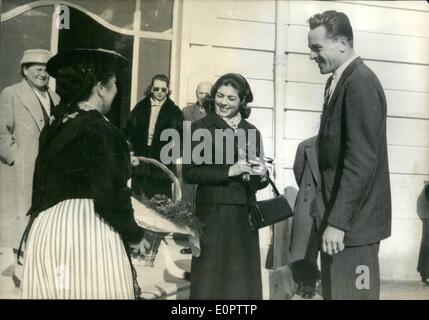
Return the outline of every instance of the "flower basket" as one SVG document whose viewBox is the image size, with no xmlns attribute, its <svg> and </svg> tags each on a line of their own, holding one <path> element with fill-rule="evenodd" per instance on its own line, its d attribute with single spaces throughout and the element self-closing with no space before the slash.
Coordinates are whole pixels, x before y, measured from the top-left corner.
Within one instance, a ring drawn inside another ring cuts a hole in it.
<svg viewBox="0 0 429 320">
<path fill-rule="evenodd" d="M 168 174 L 173 184 L 173 200 L 164 195 L 156 195 L 149 199 L 143 196 L 138 199 L 132 198 L 135 219 L 138 225 L 147 230 L 146 235 L 147 239 L 151 243 L 151 247 L 139 257 L 134 257 L 141 261 L 140 265 L 153 266 L 160 242 L 167 234 L 174 233 L 179 233 L 188 235 L 194 257 L 199 255 L 199 246 L 200 224 L 192 212 L 192 208 L 190 204 L 182 201 L 181 187 L 178 178 L 164 165 L 157 160 L 140 156 L 136 158 L 141 162 L 148 163 L 155 165 Z"/>
</svg>

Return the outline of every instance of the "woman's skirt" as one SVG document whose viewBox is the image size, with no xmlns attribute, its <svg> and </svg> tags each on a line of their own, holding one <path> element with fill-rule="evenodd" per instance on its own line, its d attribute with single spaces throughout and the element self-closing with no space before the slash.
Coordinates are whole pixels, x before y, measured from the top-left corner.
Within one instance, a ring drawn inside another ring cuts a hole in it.
<svg viewBox="0 0 429 320">
<path fill-rule="evenodd" d="M 190 299 L 217 300 L 262 300 L 262 287 L 260 253 L 258 232 L 251 232 L 248 223 L 248 213 L 244 205 L 208 204 L 196 204 L 196 215 L 202 224 L 201 256 L 192 258 L 191 273 Z"/>
<path fill-rule="evenodd" d="M 39 214 L 32 226 L 25 246 L 22 281 L 22 298 L 27 299 L 134 299 L 134 293 L 132 271 L 130 263 L 120 236 L 102 217 L 95 213 L 92 199 L 72 199 L 63 201 Z"/>
</svg>

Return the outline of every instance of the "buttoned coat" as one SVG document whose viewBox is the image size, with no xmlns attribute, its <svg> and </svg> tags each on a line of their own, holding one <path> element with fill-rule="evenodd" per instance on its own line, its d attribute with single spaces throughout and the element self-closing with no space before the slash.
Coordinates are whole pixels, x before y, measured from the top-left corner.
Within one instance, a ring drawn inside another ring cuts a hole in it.
<svg viewBox="0 0 429 320">
<path fill-rule="evenodd" d="M 316 223 L 316 219 L 320 219 L 318 212 L 323 212 L 324 208 L 321 190 L 321 184 L 316 149 L 316 143 L 317 135 L 300 143 L 297 150 L 293 169 L 296 181 L 299 187 L 299 191 L 295 202 L 290 251 L 292 261 L 304 259 L 317 259 L 318 241 L 314 238 L 315 234 L 314 225 Z"/>
<path fill-rule="evenodd" d="M 251 232 L 248 222 L 248 201 L 254 199 L 257 190 L 267 186 L 267 181 L 256 175 L 250 176 L 250 183 L 247 187 L 241 176 L 229 177 L 229 169 L 238 158 L 238 143 L 233 143 L 234 149 L 230 150 L 224 139 L 216 139 L 216 132 L 222 131 L 228 137 L 236 137 L 245 135 L 249 144 L 254 145 L 250 139 L 250 132 L 255 133 L 256 143 L 256 155 L 263 155 L 260 133 L 252 124 L 242 119 L 235 134 L 222 118 L 209 111 L 207 116 L 193 124 L 192 132 L 206 128 L 203 141 L 210 138 L 212 151 L 208 157 L 210 163 L 197 164 L 196 159 L 192 158 L 192 163 L 184 166 L 184 178 L 187 183 L 198 184 L 196 195 L 196 207 L 195 214 L 202 224 L 201 255 L 192 259 L 190 299 L 262 299 L 262 287 L 259 243 L 258 232 Z M 235 161 L 227 161 L 228 152 L 233 153 Z M 193 141 L 193 150 L 200 146 L 200 142 Z M 215 161 L 219 154 L 223 155 L 222 161 Z"/>
<path fill-rule="evenodd" d="M 27 81 L 23 80 L 22 82 L 15 84 L 4 89 L 0 96 L 0 246 L 11 247 L 17 247 L 28 220 L 26 215 L 31 205 L 33 173 L 39 146 L 39 135 L 45 124 L 41 103 Z M 58 104 L 60 98 L 54 91 L 48 90 L 49 94 L 54 105 Z"/>
<path fill-rule="evenodd" d="M 320 172 L 322 181 L 322 193 L 324 198 L 325 208 L 323 215 L 324 222 L 345 231 L 345 246 L 357 246 L 375 243 L 391 235 L 391 199 L 386 134 L 386 99 L 381 85 L 377 77 L 364 63 L 359 57 L 350 63 L 341 76 L 334 90 L 328 103 L 324 105 L 319 132 L 317 146 Z"/>
</svg>

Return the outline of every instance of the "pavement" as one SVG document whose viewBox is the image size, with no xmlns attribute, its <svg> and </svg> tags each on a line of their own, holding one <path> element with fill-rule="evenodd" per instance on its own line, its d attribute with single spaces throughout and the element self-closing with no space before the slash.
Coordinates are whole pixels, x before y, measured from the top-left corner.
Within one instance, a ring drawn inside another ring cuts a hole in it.
<svg viewBox="0 0 429 320">
<path fill-rule="evenodd" d="M 137 271 L 139 275 L 138 279 L 143 291 L 143 297 L 146 299 L 188 299 L 189 295 L 189 282 L 185 280 L 176 278 L 168 273 L 165 269 L 165 264 L 161 256 L 158 256 L 156 262 L 156 268 L 144 267 L 136 267 Z M 381 285 L 380 300 L 429 300 L 429 286 L 419 281 L 406 281 L 382 280 Z M 272 289 L 278 287 L 277 291 L 284 291 L 286 286 L 286 290 L 290 290 L 290 283 L 286 282 L 284 277 L 291 277 L 286 268 L 281 271 L 273 270 L 268 278 L 268 283 L 263 284 L 270 287 L 268 295 L 271 299 L 280 299 L 284 296 L 283 292 L 276 292 Z M 167 236 L 168 248 L 173 259 L 178 266 L 189 273 L 191 264 L 191 255 L 180 254 L 180 250 L 185 247 L 184 243 L 178 242 Z M 316 291 L 316 295 L 311 299 L 304 299 L 295 294 L 290 300 L 322 300 L 320 284 Z"/>
<path fill-rule="evenodd" d="M 183 300 L 188 299 L 190 283 L 188 281 L 172 275 L 166 269 L 166 259 L 160 251 L 155 260 L 155 267 L 149 267 L 135 264 L 139 283 L 142 290 L 142 297 L 145 299 L 156 299 L 163 300 L 178 299 Z M 382 280 L 381 285 L 381 300 L 429 300 L 429 286 L 419 281 L 402 281 Z M 12 270 L 13 256 L 9 250 L 4 248 L 0 248 L 0 299 L 18 299 L 19 296 L 10 277 Z M 263 286 L 269 287 L 268 293 L 263 296 L 269 299 L 285 299 L 284 290 L 291 290 L 290 283 L 290 272 L 286 267 L 279 270 L 271 270 L 268 277 L 263 277 L 264 281 Z M 181 254 L 180 250 L 186 246 L 186 243 L 175 240 L 173 240 L 171 236 L 167 236 L 166 241 L 169 254 L 177 268 L 175 271 L 176 275 L 183 276 L 184 271 L 190 272 L 191 266 L 191 254 Z M 322 300 L 320 286 L 316 290 L 316 296 L 311 299 L 306 300 Z M 297 295 L 293 295 L 292 300 L 304 300 Z M 176 270 L 181 270 L 182 274 L 178 274 Z"/>
<path fill-rule="evenodd" d="M 188 281 L 174 276 L 167 271 L 167 262 L 161 252 L 159 252 L 156 257 L 154 262 L 155 266 L 151 267 L 139 265 L 138 261 L 133 260 L 135 269 L 136 269 L 138 275 L 137 279 L 142 291 L 142 299 L 188 299 L 189 293 L 190 282 Z M 176 266 L 184 272 L 190 272 L 191 266 L 191 254 L 184 254 L 180 253 L 180 250 L 186 247 L 186 243 L 182 241 L 173 240 L 171 235 L 166 237 L 166 239 L 168 252 Z"/>
</svg>

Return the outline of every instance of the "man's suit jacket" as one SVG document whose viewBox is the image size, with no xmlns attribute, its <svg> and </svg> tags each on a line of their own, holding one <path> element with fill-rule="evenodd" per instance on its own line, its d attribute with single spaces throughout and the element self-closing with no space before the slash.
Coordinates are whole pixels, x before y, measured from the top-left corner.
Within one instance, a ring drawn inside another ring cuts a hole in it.
<svg viewBox="0 0 429 320">
<path fill-rule="evenodd" d="M 185 121 L 189 121 L 194 122 L 201 119 L 202 118 L 207 114 L 205 113 L 201 113 L 200 108 L 200 106 L 196 103 L 190 105 L 185 107 L 182 111 L 184 118 Z"/>
<path fill-rule="evenodd" d="M 188 184 L 184 181 L 183 177 L 182 170 L 182 166 L 179 166 L 181 170 L 177 170 L 180 172 L 179 177 L 181 182 L 182 192 L 182 199 L 187 202 L 191 204 L 193 213 L 195 209 L 194 203 L 195 201 L 196 185 Z M 183 116 L 185 121 L 190 121 L 193 123 L 205 117 L 207 113 L 202 113 L 200 110 L 200 106 L 196 103 L 189 105 L 182 109 Z"/>
<path fill-rule="evenodd" d="M 325 205 L 324 222 L 345 231 L 345 246 L 354 246 L 375 243 L 391 235 L 391 199 L 386 134 L 386 99 L 381 85 L 376 75 L 363 62 L 358 56 L 344 71 L 328 103 L 324 105 L 319 132 L 317 145 L 319 164 L 322 181 L 322 189 Z"/>
<path fill-rule="evenodd" d="M 308 258 L 310 254 L 314 260 L 317 259 L 318 244 L 316 240 L 310 243 L 313 238 L 314 226 L 315 220 L 321 218 L 316 212 L 323 212 L 323 201 L 321 191 L 321 186 L 316 149 L 316 143 L 317 135 L 300 143 L 298 147 L 293 168 L 296 181 L 299 187 L 299 191 L 295 202 L 290 251 L 292 261 Z M 313 246 L 310 249 L 309 245 Z"/>
<path fill-rule="evenodd" d="M 15 247 L 19 245 L 20 239 L 28 221 L 26 214 L 31 205 L 32 187 L 34 168 L 39 146 L 39 135 L 45 124 L 42 108 L 41 104 L 33 90 L 24 79 L 22 82 L 15 84 L 4 89 L 0 96 L 0 246 Z M 49 94 L 54 105 L 58 104 L 59 96 L 49 89 Z"/>
</svg>

